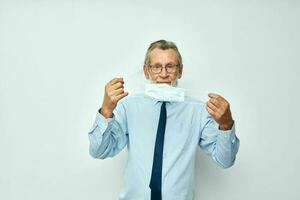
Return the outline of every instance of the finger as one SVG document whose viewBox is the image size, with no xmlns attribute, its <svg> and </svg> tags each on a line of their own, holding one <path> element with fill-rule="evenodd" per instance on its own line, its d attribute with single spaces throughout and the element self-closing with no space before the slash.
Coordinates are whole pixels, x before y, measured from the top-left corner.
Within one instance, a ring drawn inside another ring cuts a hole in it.
<svg viewBox="0 0 300 200">
<path fill-rule="evenodd" d="M 117 101 L 118 101 L 128 95 L 128 92 L 125 92 L 116 96 Z"/>
<path fill-rule="evenodd" d="M 115 90 L 120 88 L 124 88 L 124 84 L 123 86 L 124 82 L 120 81 L 117 82 L 110 86 L 110 89 Z"/>
<path fill-rule="evenodd" d="M 221 106 L 221 102 L 218 100 L 214 98 L 213 98 L 208 101 L 218 108 Z"/>
<path fill-rule="evenodd" d="M 123 81 L 123 78 L 122 77 L 118 78 L 116 78 L 118 77 L 114 78 L 110 81 L 109 82 L 110 85 L 112 85 L 120 81 Z"/>
<path fill-rule="evenodd" d="M 208 93 L 208 96 L 211 98 L 219 98 L 217 97 L 221 96 L 215 93 Z"/>
<path fill-rule="evenodd" d="M 210 107 L 206 106 L 206 109 L 210 115 L 215 116 L 215 113 Z"/>
<path fill-rule="evenodd" d="M 113 90 L 111 93 L 111 95 L 117 96 L 118 95 L 122 93 L 124 93 L 124 89 L 122 88 L 118 88 L 120 89 Z"/>
<path fill-rule="evenodd" d="M 211 102 L 207 102 L 207 106 L 212 110 L 215 112 L 219 111 L 218 110 L 218 108 L 213 104 Z"/>
</svg>

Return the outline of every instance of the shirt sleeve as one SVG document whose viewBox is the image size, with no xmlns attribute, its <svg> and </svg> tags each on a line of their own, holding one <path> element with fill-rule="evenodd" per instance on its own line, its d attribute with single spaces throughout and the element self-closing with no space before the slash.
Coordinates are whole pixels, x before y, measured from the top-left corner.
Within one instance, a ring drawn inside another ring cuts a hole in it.
<svg viewBox="0 0 300 200">
<path fill-rule="evenodd" d="M 112 157 L 116 155 L 127 145 L 128 141 L 127 121 L 125 109 L 124 105 L 120 101 L 117 106 L 113 112 L 113 118 L 106 118 L 101 114 L 98 111 L 93 125 L 88 134 L 90 143 L 89 148 L 90 155 L 95 158 L 104 159 L 108 157 Z"/>
<path fill-rule="evenodd" d="M 231 167 L 234 163 L 239 147 L 240 142 L 235 133 L 235 122 L 230 130 L 220 130 L 218 124 L 214 120 L 207 112 L 204 108 L 206 112 L 203 122 L 204 126 L 202 127 L 200 135 L 201 135 L 199 142 L 199 146 L 204 150 L 206 154 L 210 155 L 214 161 L 222 167 L 227 168 Z"/>
</svg>

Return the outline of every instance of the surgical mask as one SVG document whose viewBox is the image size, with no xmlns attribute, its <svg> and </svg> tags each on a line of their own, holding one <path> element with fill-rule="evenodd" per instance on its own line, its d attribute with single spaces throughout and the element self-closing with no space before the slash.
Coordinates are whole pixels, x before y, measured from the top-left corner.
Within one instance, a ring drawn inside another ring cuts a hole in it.
<svg viewBox="0 0 300 200">
<path fill-rule="evenodd" d="M 180 87 L 175 87 L 175 88 L 167 84 L 168 88 L 180 90 L 179 94 L 175 95 L 173 94 L 171 98 L 167 98 L 166 96 L 162 96 L 161 92 L 156 90 L 158 88 L 155 87 L 161 87 L 162 87 L 163 84 L 156 84 L 149 80 L 146 80 L 144 76 L 143 70 L 136 70 L 136 71 L 129 73 L 128 73 L 124 75 L 124 73 L 120 74 L 119 75 L 119 76 L 124 78 L 125 82 L 125 88 L 129 93 L 129 95 L 131 95 L 143 93 L 156 99 L 163 101 L 171 100 L 172 101 L 178 101 L 180 102 L 186 99 L 187 97 L 204 102 L 208 101 L 209 99 L 207 95 L 210 91 L 206 91 L 202 89 L 200 89 L 198 85 L 196 88 L 191 88 L 186 86 L 188 85 L 184 84 L 181 84 Z M 174 95 L 177 98 L 173 98 Z M 149 85 L 150 86 L 145 86 L 145 85 Z M 152 88 L 154 87 L 156 88 L 156 89 Z M 161 97 L 156 97 L 159 96 Z"/>
<path fill-rule="evenodd" d="M 150 83 L 145 85 L 145 94 L 156 99 L 160 101 L 178 102 L 182 102 L 184 101 L 185 91 L 183 88 L 173 87 L 167 84 L 154 84 Z"/>
</svg>

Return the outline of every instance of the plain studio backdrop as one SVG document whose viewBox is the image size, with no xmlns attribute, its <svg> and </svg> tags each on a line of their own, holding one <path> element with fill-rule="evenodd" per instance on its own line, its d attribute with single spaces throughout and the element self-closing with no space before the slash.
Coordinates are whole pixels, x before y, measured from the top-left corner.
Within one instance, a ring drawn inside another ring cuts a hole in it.
<svg viewBox="0 0 300 200">
<path fill-rule="evenodd" d="M 197 158 L 196 187 L 195 195 L 197 200 L 251 200 L 255 199 L 270 200 L 300 200 L 299 183 L 299 170 L 300 138 L 297 123 L 299 119 L 299 87 L 300 13 L 300 1 L 150 1 L 128 0 L 124 1 L 68 0 L 55 1 L 47 0 L 10 1 L 0 0 L 0 200 L 51 200 L 79 200 L 88 199 L 111 200 L 117 199 L 122 183 L 122 177 L 127 155 L 126 149 L 112 159 L 101 160 L 93 159 L 89 154 L 88 132 L 101 105 L 105 84 L 115 76 L 124 76 L 125 86 L 130 95 L 134 93 L 134 87 L 143 88 L 143 76 L 141 72 L 144 56 L 148 45 L 155 40 L 164 39 L 175 41 L 182 53 L 184 66 L 183 78 L 179 82 L 181 87 L 189 89 L 189 93 L 204 102 L 209 91 L 221 94 L 230 102 L 238 137 L 242 141 L 235 165 L 231 168 L 224 170 L 219 167 L 199 149 Z"/>
</svg>

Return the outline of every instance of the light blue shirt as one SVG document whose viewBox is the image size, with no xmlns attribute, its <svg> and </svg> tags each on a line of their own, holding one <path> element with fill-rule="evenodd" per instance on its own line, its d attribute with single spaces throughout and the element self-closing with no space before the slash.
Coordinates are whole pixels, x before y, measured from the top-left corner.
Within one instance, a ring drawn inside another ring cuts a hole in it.
<svg viewBox="0 0 300 200">
<path fill-rule="evenodd" d="M 194 200 L 195 162 L 198 145 L 202 149 L 218 164 L 223 168 L 227 168 L 233 165 L 239 146 L 239 140 L 235 134 L 235 125 L 229 130 L 225 131 L 219 130 L 218 125 L 208 113 L 203 102 L 193 100 L 187 97 L 184 102 L 166 102 L 167 117 L 164 144 L 162 175 L 162 200 Z M 122 200 L 150 200 L 150 190 L 149 185 L 151 176 L 156 135 L 162 101 L 161 102 L 143 94 L 136 94 L 138 95 L 128 96 L 119 101 L 115 110 L 112 118 L 105 118 L 98 112 L 94 123 L 89 133 L 90 147 L 90 155 L 95 158 L 103 159 L 115 156 L 126 146 L 128 151 L 128 158 L 126 166 L 123 185 L 119 197 Z"/>
</svg>

